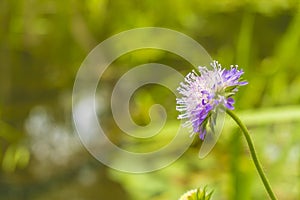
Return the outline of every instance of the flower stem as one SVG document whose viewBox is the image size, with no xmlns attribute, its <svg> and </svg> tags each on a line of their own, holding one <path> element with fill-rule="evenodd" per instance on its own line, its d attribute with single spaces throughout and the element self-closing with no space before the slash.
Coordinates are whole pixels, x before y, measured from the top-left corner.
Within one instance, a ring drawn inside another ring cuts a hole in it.
<svg viewBox="0 0 300 200">
<path fill-rule="evenodd" d="M 249 147 L 252 158 L 256 168 L 267 191 L 269 195 L 269 196 L 272 200 L 276 200 L 278 198 L 276 198 L 274 193 L 272 190 L 268 180 L 265 175 L 262 168 L 257 156 L 253 143 L 251 137 L 247 128 L 241 121 L 232 111 L 227 109 L 226 111 L 238 125 L 241 129 L 245 137 Z"/>
</svg>

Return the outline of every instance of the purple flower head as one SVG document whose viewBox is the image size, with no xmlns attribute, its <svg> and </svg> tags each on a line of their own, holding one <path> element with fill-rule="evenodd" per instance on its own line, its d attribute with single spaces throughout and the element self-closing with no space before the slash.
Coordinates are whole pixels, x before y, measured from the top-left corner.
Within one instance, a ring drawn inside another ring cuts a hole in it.
<svg viewBox="0 0 300 200">
<path fill-rule="evenodd" d="M 205 67 L 198 66 L 200 74 L 199 76 L 194 70 L 186 76 L 184 82 L 181 82 L 178 90 L 182 97 L 177 99 L 177 104 L 176 109 L 181 113 L 178 117 L 178 119 L 186 119 L 184 126 L 190 127 L 192 133 L 199 133 L 199 137 L 203 140 L 206 134 L 206 126 L 212 112 L 217 113 L 218 109 L 226 110 L 227 109 L 233 110 L 234 99 L 231 97 L 238 91 L 238 87 L 244 85 L 249 84 L 245 81 L 242 80 L 243 69 L 239 70 L 237 65 L 233 66 L 233 64 L 230 69 L 223 69 L 221 65 L 217 61 L 213 61 L 210 66 L 214 69 L 210 70 Z M 210 120 L 211 126 L 213 126 L 214 120 Z"/>
</svg>

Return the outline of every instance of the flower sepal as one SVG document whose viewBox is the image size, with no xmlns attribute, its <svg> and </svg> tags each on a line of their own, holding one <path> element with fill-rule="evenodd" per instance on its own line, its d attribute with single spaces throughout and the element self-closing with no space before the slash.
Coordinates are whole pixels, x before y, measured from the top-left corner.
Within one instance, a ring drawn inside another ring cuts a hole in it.
<svg viewBox="0 0 300 200">
<path fill-rule="evenodd" d="M 187 191 L 187 192 L 182 195 L 179 199 L 180 200 L 210 200 L 213 193 L 213 191 L 209 192 L 206 191 L 206 187 L 202 188 L 199 188 Z"/>
</svg>

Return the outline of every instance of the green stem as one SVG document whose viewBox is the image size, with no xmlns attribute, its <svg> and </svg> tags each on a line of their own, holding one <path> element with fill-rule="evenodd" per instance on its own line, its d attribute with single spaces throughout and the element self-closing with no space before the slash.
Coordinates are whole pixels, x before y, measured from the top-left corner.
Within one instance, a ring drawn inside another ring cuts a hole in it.
<svg viewBox="0 0 300 200">
<path fill-rule="evenodd" d="M 272 200 L 276 200 L 276 198 L 274 193 L 272 190 L 268 180 L 265 175 L 262 168 L 257 156 L 253 143 L 248 130 L 244 124 L 241 121 L 232 111 L 227 109 L 226 111 L 240 127 L 245 137 L 248 144 L 253 161 L 258 172 L 267 191 L 269 195 Z"/>
</svg>

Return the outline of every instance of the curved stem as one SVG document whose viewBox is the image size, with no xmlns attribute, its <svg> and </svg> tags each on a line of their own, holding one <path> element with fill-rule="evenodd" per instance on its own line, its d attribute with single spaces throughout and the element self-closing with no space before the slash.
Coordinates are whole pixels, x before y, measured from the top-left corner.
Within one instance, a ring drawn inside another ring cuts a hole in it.
<svg viewBox="0 0 300 200">
<path fill-rule="evenodd" d="M 253 161 L 258 172 L 267 191 L 269 195 L 272 200 L 276 200 L 276 198 L 274 193 L 272 190 L 268 180 L 266 177 L 266 176 L 263 171 L 262 167 L 257 157 L 257 156 L 252 140 L 248 130 L 244 124 L 241 121 L 232 111 L 227 109 L 226 111 L 238 125 L 241 129 L 245 137 L 248 144 Z"/>
</svg>

